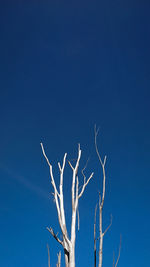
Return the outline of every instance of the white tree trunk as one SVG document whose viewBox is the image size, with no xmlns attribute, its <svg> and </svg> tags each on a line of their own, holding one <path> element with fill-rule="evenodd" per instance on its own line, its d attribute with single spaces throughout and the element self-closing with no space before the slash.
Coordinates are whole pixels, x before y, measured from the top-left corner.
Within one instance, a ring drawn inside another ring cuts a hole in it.
<svg viewBox="0 0 150 267">
<path fill-rule="evenodd" d="M 99 227 L 100 237 L 99 252 L 99 262 L 98 267 L 102 267 L 102 263 L 103 253 L 103 239 L 102 224 L 102 208 L 100 205 L 99 212 L 100 212 L 99 217 Z"/>
<path fill-rule="evenodd" d="M 70 250 L 69 265 L 69 267 L 75 267 L 75 248 L 73 245 L 72 248 Z"/>
</svg>

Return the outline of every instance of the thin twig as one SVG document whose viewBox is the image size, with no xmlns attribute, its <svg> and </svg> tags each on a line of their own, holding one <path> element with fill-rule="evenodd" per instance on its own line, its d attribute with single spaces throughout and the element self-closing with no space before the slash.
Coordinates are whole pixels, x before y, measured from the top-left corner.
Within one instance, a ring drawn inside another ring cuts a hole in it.
<svg viewBox="0 0 150 267">
<path fill-rule="evenodd" d="M 97 210 L 97 206 L 96 204 L 95 210 L 94 223 L 94 267 L 96 267 L 96 240 L 97 242 L 96 235 L 96 216 Z"/>
<path fill-rule="evenodd" d="M 120 243 L 119 248 L 118 257 L 116 262 L 115 267 L 117 267 L 120 257 L 121 247 L 121 235 L 120 237 Z"/>
<path fill-rule="evenodd" d="M 50 267 L 50 254 L 49 245 L 47 243 L 48 256 L 48 267 Z"/>
<path fill-rule="evenodd" d="M 106 229 L 103 233 L 103 237 L 105 235 L 111 226 L 112 224 L 112 216 L 111 214 L 111 219 L 110 223 Z"/>
</svg>

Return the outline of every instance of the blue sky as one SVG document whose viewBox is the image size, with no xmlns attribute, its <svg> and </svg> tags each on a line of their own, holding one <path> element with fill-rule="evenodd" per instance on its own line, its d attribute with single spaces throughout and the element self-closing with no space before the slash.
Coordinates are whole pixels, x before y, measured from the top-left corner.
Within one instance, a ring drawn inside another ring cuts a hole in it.
<svg viewBox="0 0 150 267">
<path fill-rule="evenodd" d="M 148 267 L 150 263 L 149 257 L 150 223 L 150 196 L 149 192 L 150 182 L 149 178 L 150 168 L 150 125 L 149 121 L 150 109 L 150 50 L 150 5 L 147 0 L 141 1 L 126 0 L 116 1 L 82 1 L 11 1 L 7 0 L 0 3 L 0 121 L 1 125 L 0 138 L 0 235 L 0 266 L 5 267 L 11 266 L 18 267 L 47 267 L 47 252 L 46 243 L 50 245 L 51 261 L 51 266 L 56 266 L 56 257 L 60 247 L 45 229 L 48 225 L 59 231 L 55 206 L 51 193 L 52 189 L 50 182 L 48 167 L 42 155 L 40 144 L 42 140 L 49 159 L 54 164 L 56 183 L 58 179 L 57 161 L 62 161 L 64 153 L 68 152 L 68 159 L 77 157 L 77 145 L 80 141 L 83 154 L 81 165 L 90 157 L 87 174 L 94 170 L 95 174 L 79 204 L 81 228 L 77 234 L 76 253 L 76 267 L 93 266 L 93 233 L 94 209 L 98 199 L 98 192 L 101 188 L 101 173 L 94 147 L 94 123 L 100 127 L 98 143 L 102 156 L 107 155 L 107 167 L 106 196 L 104 208 L 104 227 L 109 224 L 110 214 L 113 214 L 113 225 L 104 240 L 104 266 L 112 266 L 113 250 L 117 258 L 120 235 L 122 235 L 122 246 L 119 267 Z M 66 206 L 66 212 L 69 227 L 70 206 L 69 183 L 71 179 L 71 172 L 66 168 L 66 173 L 64 186 Z"/>
</svg>

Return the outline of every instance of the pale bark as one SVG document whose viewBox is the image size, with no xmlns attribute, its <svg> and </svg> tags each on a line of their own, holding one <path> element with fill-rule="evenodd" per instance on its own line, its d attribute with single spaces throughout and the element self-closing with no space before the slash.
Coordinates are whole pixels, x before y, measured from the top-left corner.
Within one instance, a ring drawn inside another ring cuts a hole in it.
<svg viewBox="0 0 150 267">
<path fill-rule="evenodd" d="M 106 160 L 106 156 L 105 156 L 103 161 L 102 159 L 99 152 L 97 145 L 97 139 L 98 131 L 95 125 L 95 147 L 96 151 L 100 164 L 102 168 L 103 179 L 102 184 L 102 194 L 99 193 L 99 238 L 98 236 L 99 242 L 99 247 L 98 254 L 99 256 L 98 267 L 102 267 L 103 257 L 103 239 L 105 234 L 108 230 L 110 227 L 112 223 L 112 218 L 111 216 L 111 221 L 109 226 L 108 226 L 104 232 L 103 231 L 103 223 L 102 225 L 103 219 L 103 208 L 105 197 L 105 193 L 106 175 L 105 168 Z M 95 244 L 96 242 L 96 239 L 95 234 L 94 232 L 94 236 Z M 95 245 L 95 246 L 94 250 L 96 248 L 96 244 Z M 96 262 L 95 265 L 93 266 L 96 266 Z M 96 256 L 96 251 L 95 254 Z M 96 225 L 96 222 L 95 223 Z"/>
<path fill-rule="evenodd" d="M 111 218 L 110 223 L 107 228 L 103 232 L 103 209 L 105 197 L 105 192 L 106 176 L 105 167 L 106 161 L 106 157 L 105 155 L 103 162 L 99 152 L 97 145 L 97 139 L 98 131 L 95 126 L 95 147 L 96 151 L 100 164 L 102 168 L 103 179 L 102 184 L 102 191 L 101 196 L 99 192 L 99 236 L 96 240 L 96 235 L 95 231 L 96 227 L 96 216 L 95 214 L 94 231 L 94 252 L 95 258 L 94 263 L 94 267 L 96 267 L 96 242 L 99 238 L 99 247 L 98 254 L 99 256 L 98 267 L 102 267 L 103 259 L 103 242 L 104 236 L 112 225 L 112 215 Z M 117 267 L 119 260 L 120 256 L 121 244 L 121 239 L 120 242 L 118 257 L 116 263 L 115 262 L 114 258 L 113 260 L 113 267 Z"/>
<path fill-rule="evenodd" d="M 104 157 L 104 161 L 102 161 L 101 157 L 98 150 L 97 144 L 97 140 L 98 130 L 97 131 L 95 126 L 95 145 L 96 151 L 100 164 L 102 168 L 103 175 L 103 179 L 102 194 L 102 199 L 100 195 L 99 196 L 99 251 L 98 255 L 99 253 L 99 258 L 98 267 L 102 267 L 103 250 L 103 237 L 104 235 L 102 227 L 102 214 L 104 202 L 105 196 L 105 185 L 106 177 L 105 170 L 106 156 Z"/>
<path fill-rule="evenodd" d="M 60 267 L 61 265 L 61 252 L 59 252 L 57 256 L 58 257 L 58 261 L 56 267 Z"/>
<path fill-rule="evenodd" d="M 71 190 L 72 196 L 72 210 L 71 231 L 71 237 L 69 238 L 68 236 L 65 217 L 64 201 L 63 190 L 63 180 L 64 170 L 66 163 L 67 152 L 64 156 L 62 167 L 61 166 L 59 162 L 58 165 L 60 173 L 60 176 L 59 193 L 56 186 L 54 177 L 53 175 L 52 166 L 49 161 L 47 156 L 46 156 L 44 148 L 42 143 L 41 142 L 41 146 L 43 154 L 49 166 L 51 181 L 54 191 L 54 200 L 55 200 L 59 223 L 62 234 L 63 236 L 61 241 L 58 236 L 58 235 L 55 234 L 52 228 L 47 228 L 48 230 L 51 234 L 57 241 L 59 243 L 63 246 L 64 250 L 65 260 L 65 266 L 68 267 L 75 267 L 75 251 L 76 229 L 76 219 L 78 208 L 78 203 L 79 199 L 83 194 L 86 187 L 90 180 L 93 176 L 93 172 L 86 181 L 86 178 L 84 172 L 85 167 L 82 172 L 84 179 L 82 187 L 80 193 L 79 190 L 79 185 L 78 172 L 81 155 L 81 150 L 79 144 L 78 151 L 78 157 L 74 168 L 69 160 L 68 162 L 72 170 L 72 186 Z"/>
</svg>

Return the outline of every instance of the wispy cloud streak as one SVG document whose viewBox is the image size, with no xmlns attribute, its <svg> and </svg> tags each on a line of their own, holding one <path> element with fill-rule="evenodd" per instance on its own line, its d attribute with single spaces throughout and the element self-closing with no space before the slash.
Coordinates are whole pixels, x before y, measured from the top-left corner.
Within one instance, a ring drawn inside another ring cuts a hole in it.
<svg viewBox="0 0 150 267">
<path fill-rule="evenodd" d="M 26 178 L 21 175 L 18 174 L 9 168 L 1 164 L 0 165 L 0 169 L 10 177 L 8 178 L 10 178 L 25 186 L 26 188 L 35 193 L 39 196 L 45 199 L 48 199 L 48 194 L 42 189 L 38 186 L 34 184 Z"/>
</svg>

